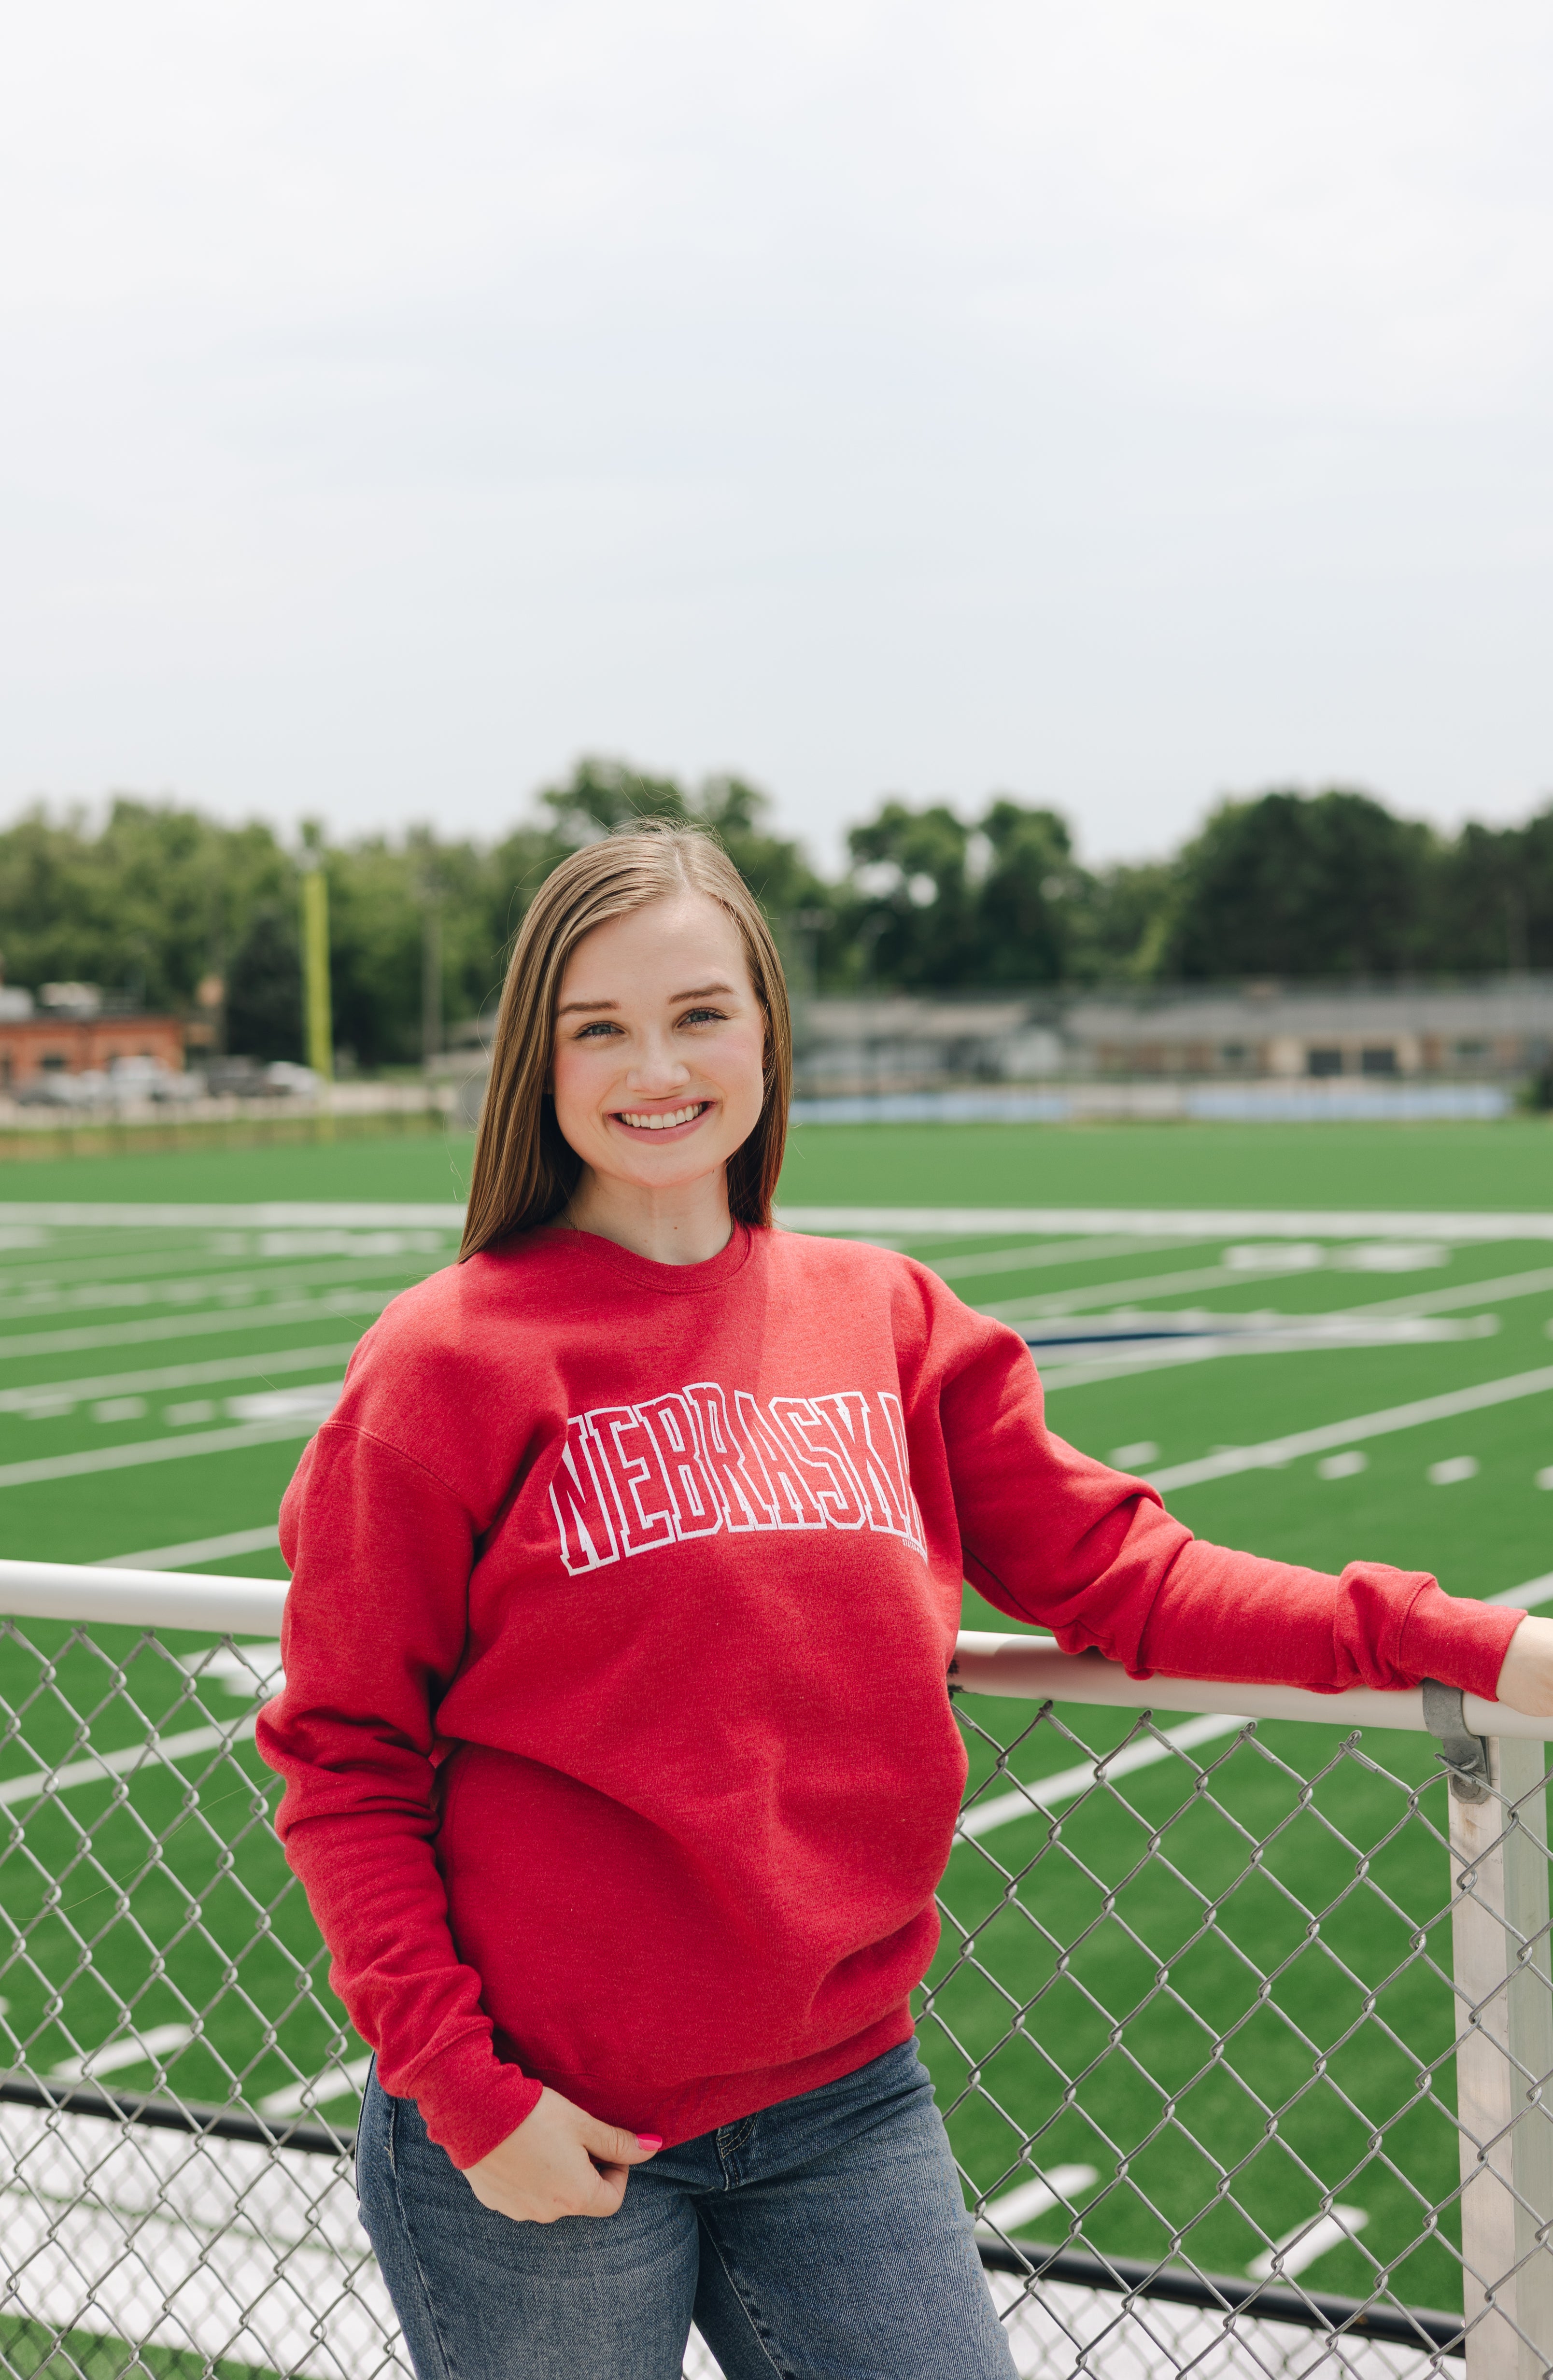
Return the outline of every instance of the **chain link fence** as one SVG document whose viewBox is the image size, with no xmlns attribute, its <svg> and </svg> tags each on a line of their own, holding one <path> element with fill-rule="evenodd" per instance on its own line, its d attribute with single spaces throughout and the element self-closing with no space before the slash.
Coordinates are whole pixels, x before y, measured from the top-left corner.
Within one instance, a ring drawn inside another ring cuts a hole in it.
<svg viewBox="0 0 1553 2380">
<path fill-rule="evenodd" d="M 1353 1726 L 1328 1706 L 1319 1723 L 988 1699 L 958 1701 L 973 1767 L 961 1832 L 943 1887 L 944 1942 L 921 1999 L 920 2027 L 1019 2370 L 1027 2375 L 1298 2374 L 1542 2374 L 1553 2368 L 1553 2131 L 1542 2095 L 1553 2062 L 1543 1745 L 1496 1739 L 1486 1781 L 1456 1700 L 1452 1783 L 1429 1734 Z M 358 2380 L 408 2368 L 356 2212 L 349 2152 L 366 2055 L 327 1987 L 323 1950 L 270 1828 L 275 1784 L 252 1752 L 253 1712 L 276 1676 L 276 1646 L 103 1623 L 103 1585 L 69 1618 L 0 1622 L 0 2357 L 20 2377 L 251 2371 Z M 686 2374 L 707 2380 L 716 2369 L 694 2339 Z"/>
</svg>

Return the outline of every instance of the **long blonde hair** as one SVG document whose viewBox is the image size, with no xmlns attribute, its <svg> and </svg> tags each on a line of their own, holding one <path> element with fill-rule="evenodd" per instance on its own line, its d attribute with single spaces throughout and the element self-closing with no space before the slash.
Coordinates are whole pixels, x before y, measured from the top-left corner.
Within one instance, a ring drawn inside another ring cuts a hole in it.
<svg viewBox="0 0 1553 2380">
<path fill-rule="evenodd" d="M 768 1227 L 784 1147 L 792 1074 L 791 1014 L 780 956 L 758 906 L 722 847 L 703 830 L 672 824 L 637 823 L 572 854 L 544 880 L 527 912 L 507 967 L 477 1140 L 460 1261 L 510 1235 L 537 1228 L 564 1210 L 576 1186 L 582 1163 L 560 1134 L 549 1088 L 559 990 L 565 967 L 580 941 L 596 928 L 681 892 L 700 892 L 719 904 L 739 929 L 755 993 L 765 1016 L 762 1110 L 757 1125 L 727 1164 L 729 1206 L 735 1220 Z"/>
</svg>

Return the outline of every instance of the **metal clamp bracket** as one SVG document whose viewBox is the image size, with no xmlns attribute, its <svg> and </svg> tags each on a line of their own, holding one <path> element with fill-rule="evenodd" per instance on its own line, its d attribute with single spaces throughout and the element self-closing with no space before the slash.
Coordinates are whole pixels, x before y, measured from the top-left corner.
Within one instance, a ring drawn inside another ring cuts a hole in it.
<svg viewBox="0 0 1553 2380">
<path fill-rule="evenodd" d="M 1491 1782 L 1486 1739 L 1471 1733 L 1465 1722 L 1462 1692 L 1426 1679 L 1421 1685 L 1425 1723 L 1440 1742 L 1438 1756 L 1449 1770 L 1450 1795 L 1465 1803 L 1482 1803 L 1490 1797 Z"/>
</svg>

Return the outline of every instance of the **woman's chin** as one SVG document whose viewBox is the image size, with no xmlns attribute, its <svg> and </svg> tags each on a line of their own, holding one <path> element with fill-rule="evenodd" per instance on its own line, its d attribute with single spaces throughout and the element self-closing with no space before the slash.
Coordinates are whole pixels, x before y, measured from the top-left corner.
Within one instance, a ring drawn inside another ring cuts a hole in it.
<svg viewBox="0 0 1553 2380">
<path fill-rule="evenodd" d="M 615 1186 L 625 1191 L 656 1192 L 691 1189 L 713 1180 L 721 1180 L 729 1152 L 720 1143 L 711 1144 L 694 1138 L 663 1148 L 625 1146 L 614 1141 L 589 1160 L 589 1169 L 601 1185 Z"/>
</svg>

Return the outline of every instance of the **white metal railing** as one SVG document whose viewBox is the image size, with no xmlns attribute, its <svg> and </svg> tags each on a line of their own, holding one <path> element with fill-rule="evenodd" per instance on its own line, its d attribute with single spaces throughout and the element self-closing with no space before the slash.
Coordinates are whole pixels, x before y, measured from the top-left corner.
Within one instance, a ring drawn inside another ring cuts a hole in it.
<svg viewBox="0 0 1553 2380">
<path fill-rule="evenodd" d="M 1222 1713 L 1247 1718 L 1378 1727 L 1429 1733 L 1421 1689 L 1396 1692 L 1357 1688 L 1334 1695 L 1289 1686 L 1162 1677 L 1139 1682 L 1097 1654 L 1064 1655 L 1046 1637 L 963 1632 L 958 1640 L 954 1681 L 965 1693 L 1090 1704 L 1118 1708 Z M 1473 1735 L 1543 1742 L 1553 1740 L 1553 1719 L 1530 1718 L 1501 1705 L 1469 1694 L 1462 1697 L 1466 1729 Z M 4 1565 L 0 1565 L 0 1596 L 4 1590 Z"/>
<path fill-rule="evenodd" d="M 921 2027 L 1022 2374 L 1347 2373 L 1373 2380 L 1437 2368 L 1524 2380 L 1553 2370 L 1553 2119 L 1545 1752 L 1553 1725 L 1444 1692 L 1332 1695 L 1126 1675 L 1037 1637 L 964 1634 L 953 1677 L 973 1781 L 943 1893 L 945 1946 L 922 1997 Z M 270 1829 L 274 1785 L 250 1752 L 254 1699 L 273 1686 L 284 1582 L 6 1561 L 0 1575 L 0 2355 L 20 2324 L 28 2369 L 80 2333 L 336 2380 L 404 2368 L 389 2307 L 354 2222 L 346 2151 L 360 2054 L 324 1984 L 322 1950 Z M 1343 2257 L 1347 2294 L 1319 2286 L 1321 2256 Z M 996 1715 L 1005 1700 L 1023 1706 L 1008 1741 Z"/>
<path fill-rule="evenodd" d="M 221 1635 L 279 1632 L 287 1588 L 285 1581 L 0 1560 L 0 1611 L 11 1617 L 188 1631 Z"/>
</svg>

